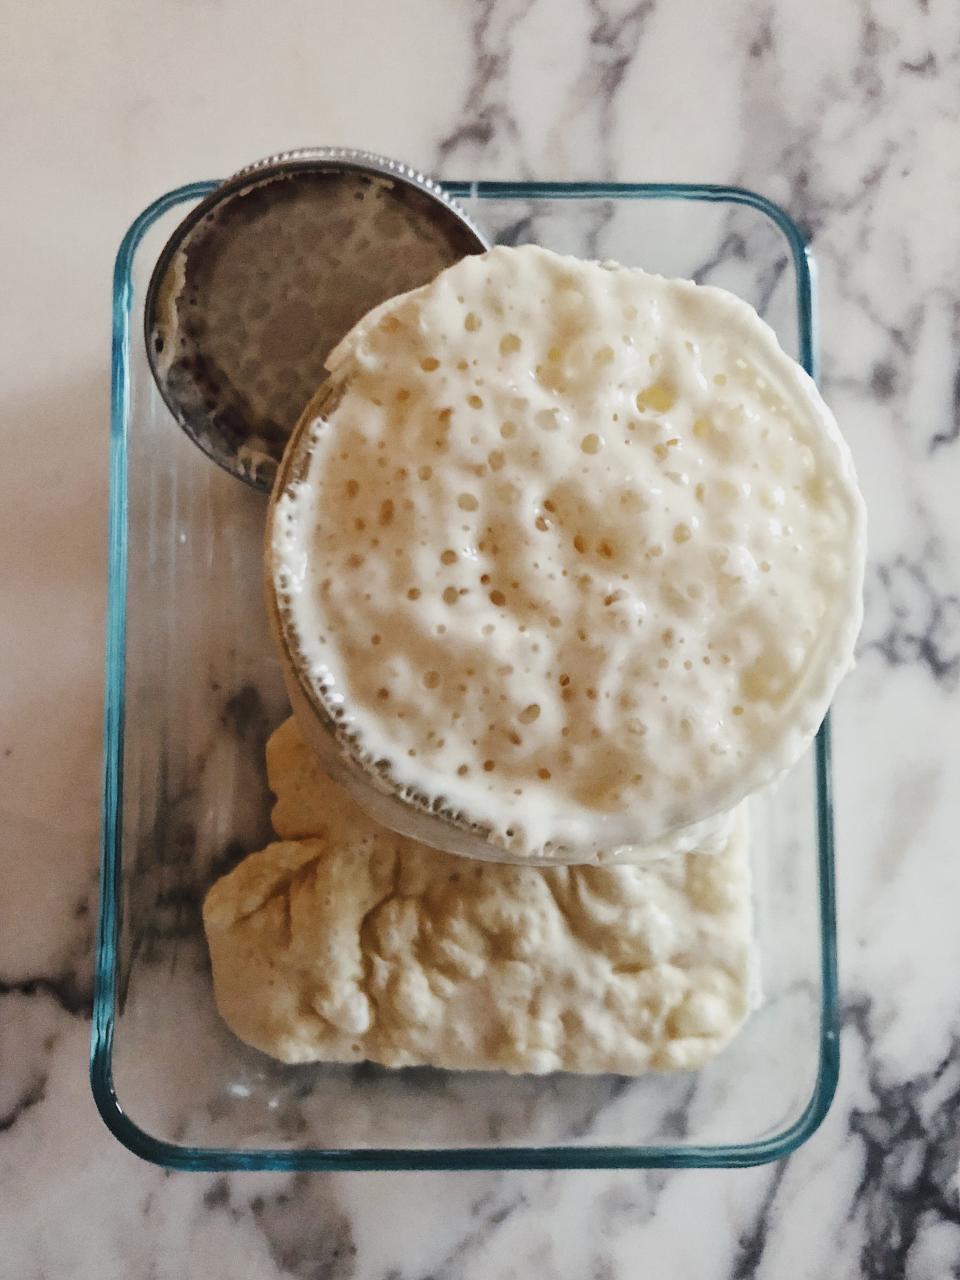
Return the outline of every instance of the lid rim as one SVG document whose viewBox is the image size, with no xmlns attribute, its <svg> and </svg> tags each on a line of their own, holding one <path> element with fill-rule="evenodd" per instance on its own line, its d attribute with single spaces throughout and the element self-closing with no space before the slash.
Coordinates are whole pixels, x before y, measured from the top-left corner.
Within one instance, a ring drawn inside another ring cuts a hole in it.
<svg viewBox="0 0 960 1280">
<path fill-rule="evenodd" d="M 485 236 L 458 202 L 446 192 L 440 183 L 412 166 L 375 152 L 355 148 L 322 146 L 296 148 L 272 154 L 241 168 L 229 176 L 202 203 L 212 202 L 241 188 L 251 178 L 267 178 L 291 169 L 300 170 L 313 168 L 365 172 L 394 179 L 434 197 L 454 213 L 468 227 L 485 249 L 489 249 L 492 242 Z"/>
<path fill-rule="evenodd" d="M 167 272 L 174 257 L 197 226 L 212 210 L 250 186 L 254 186 L 284 175 L 314 171 L 335 173 L 350 172 L 388 179 L 420 192 L 444 208 L 474 240 L 480 252 L 488 251 L 492 242 L 484 235 L 457 201 L 450 197 L 438 182 L 403 162 L 366 150 L 343 147 L 303 147 L 275 153 L 241 168 L 224 180 L 187 213 L 162 248 L 153 269 L 144 297 L 143 332 L 148 364 L 161 397 L 179 426 L 197 447 L 222 469 L 251 487 L 267 493 L 272 487 L 273 469 L 264 477 L 240 464 L 234 456 L 214 449 L 196 429 L 170 393 L 160 367 L 152 339 L 157 323 L 158 300 Z"/>
</svg>

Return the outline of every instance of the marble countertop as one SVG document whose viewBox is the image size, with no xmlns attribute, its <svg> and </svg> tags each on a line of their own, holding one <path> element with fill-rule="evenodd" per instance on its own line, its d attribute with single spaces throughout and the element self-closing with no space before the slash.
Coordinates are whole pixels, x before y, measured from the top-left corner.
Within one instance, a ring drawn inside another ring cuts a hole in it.
<svg viewBox="0 0 960 1280">
<path fill-rule="evenodd" d="M 430 1280 L 810 1277 L 933 1280 L 960 1273 L 960 999 L 957 994 L 958 802 L 950 762 L 960 757 L 960 520 L 956 502 L 960 431 L 960 9 L 954 0 L 635 0 L 424 0 L 419 5 L 245 0 L 53 6 L 7 9 L 0 143 L 7 180 L 0 221 L 6 260 L 0 303 L 4 443 L 0 539 L 3 548 L 0 919 L 0 1280 L 217 1277 Z M 743 184 L 780 201 L 810 232 L 819 268 L 823 385 L 851 442 L 871 512 L 871 548 L 861 660 L 835 708 L 843 1063 L 838 1097 L 820 1131 L 792 1157 L 773 1167 L 721 1171 L 355 1175 L 174 1175 L 140 1162 L 117 1144 L 97 1118 L 87 1083 L 92 937 L 96 905 L 106 521 L 110 270 L 116 246 L 129 221 L 154 196 L 189 179 L 221 175 L 262 154 L 307 142 L 366 146 L 448 177 L 716 181 Z"/>
</svg>

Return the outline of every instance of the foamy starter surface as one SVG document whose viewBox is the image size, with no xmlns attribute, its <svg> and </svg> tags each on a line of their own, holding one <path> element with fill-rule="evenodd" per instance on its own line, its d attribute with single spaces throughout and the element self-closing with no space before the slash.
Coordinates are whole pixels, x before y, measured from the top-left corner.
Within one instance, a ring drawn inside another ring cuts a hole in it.
<svg viewBox="0 0 960 1280">
<path fill-rule="evenodd" d="M 747 304 L 720 290 L 564 257 L 530 246 L 467 258 L 424 287 L 385 304 L 363 319 L 330 357 L 330 367 L 344 394 L 329 418 L 310 427 L 307 474 L 275 504 L 272 544 L 278 594 L 314 687 L 339 720 L 347 748 L 398 789 L 488 829 L 489 838 L 522 856 L 562 847 L 584 852 L 682 838 L 683 828 L 725 811 L 793 763 L 813 735 L 851 658 L 861 615 L 864 515 L 849 452 L 814 385 Z"/>
</svg>

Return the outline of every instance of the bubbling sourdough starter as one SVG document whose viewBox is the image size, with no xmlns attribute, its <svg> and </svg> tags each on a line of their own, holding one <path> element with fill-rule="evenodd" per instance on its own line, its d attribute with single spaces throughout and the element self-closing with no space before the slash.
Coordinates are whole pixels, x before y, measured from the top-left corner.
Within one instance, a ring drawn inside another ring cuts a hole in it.
<svg viewBox="0 0 960 1280">
<path fill-rule="evenodd" d="M 275 503 L 272 550 L 277 595 L 318 696 L 337 718 L 346 748 L 394 789 L 488 832 L 488 838 L 520 857 L 572 850 L 588 860 L 623 845 L 687 848 L 745 796 L 793 764 L 818 728 L 837 683 L 850 665 L 861 616 L 865 516 L 848 449 L 811 379 L 785 353 L 751 307 L 722 290 L 566 257 L 530 245 L 465 259 L 425 286 L 376 308 L 349 333 L 327 362 L 343 395 L 328 416 L 310 425 L 306 472 Z"/>
</svg>

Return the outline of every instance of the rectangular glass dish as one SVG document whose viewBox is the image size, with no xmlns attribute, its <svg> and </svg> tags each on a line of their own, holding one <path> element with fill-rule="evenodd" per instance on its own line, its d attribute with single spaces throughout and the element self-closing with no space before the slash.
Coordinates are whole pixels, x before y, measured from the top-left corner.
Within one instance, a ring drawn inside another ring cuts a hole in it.
<svg viewBox="0 0 960 1280">
<path fill-rule="evenodd" d="M 187 210 L 216 184 L 199 182 L 164 195 L 140 215 L 120 246 L 114 279 L 110 547 L 103 798 L 102 881 L 91 1061 L 93 1096 L 108 1127 L 133 1152 L 167 1167 L 202 1169 L 351 1169 L 737 1166 L 782 1158 L 813 1132 L 829 1107 L 839 1072 L 828 725 L 792 773 L 750 804 L 759 984 L 755 1011 L 731 1045 L 700 1072 L 623 1077 L 558 1075 L 543 1077 L 336 1065 L 283 1066 L 239 1042 L 217 1018 L 201 921 L 201 902 L 213 879 L 271 838 L 263 743 L 288 712 L 277 659 L 269 640 L 261 589 L 261 538 L 267 499 L 218 469 L 178 428 L 151 379 L 143 341 L 144 292 L 159 251 Z M 781 210 L 746 190 L 706 186 L 454 183 L 446 185 L 493 240 L 513 244 L 534 240 L 554 249 L 724 286 L 752 303 L 774 328 L 784 348 L 813 374 L 812 275 L 803 235 Z"/>
</svg>

